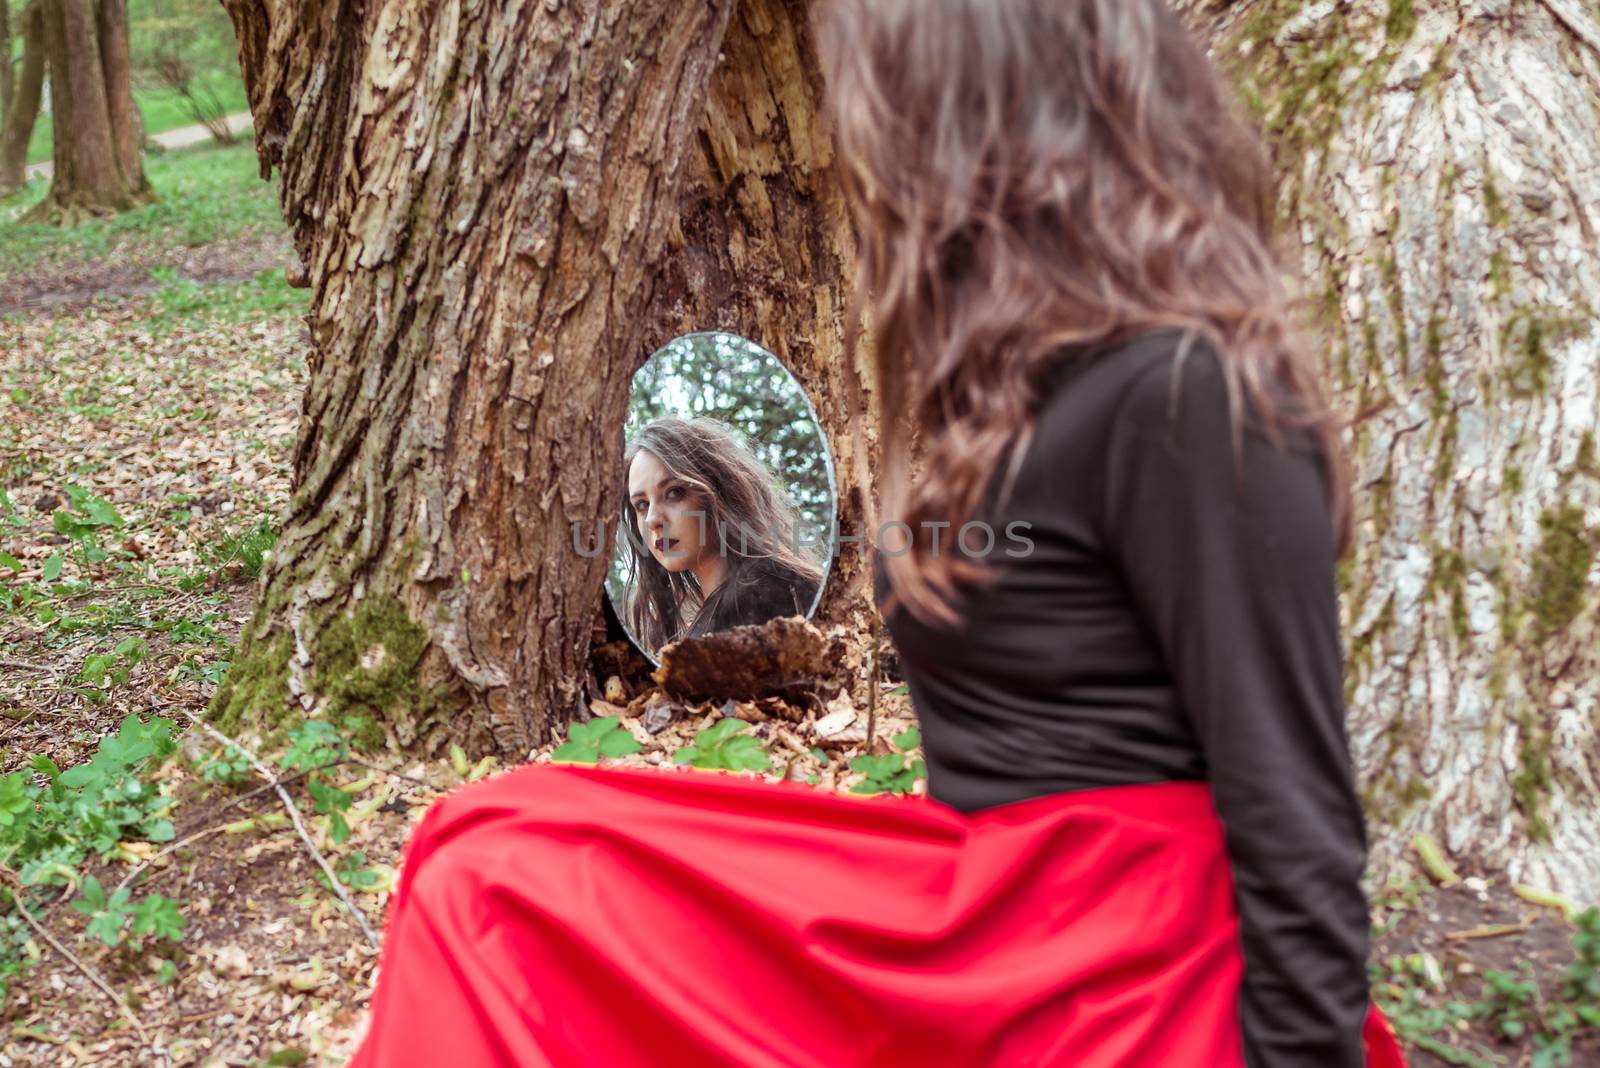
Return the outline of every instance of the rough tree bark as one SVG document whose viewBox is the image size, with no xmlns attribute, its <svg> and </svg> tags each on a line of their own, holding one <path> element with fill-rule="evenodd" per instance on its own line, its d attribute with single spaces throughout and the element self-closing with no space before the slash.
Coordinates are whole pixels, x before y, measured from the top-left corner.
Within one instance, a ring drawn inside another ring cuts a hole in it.
<svg viewBox="0 0 1600 1068">
<path fill-rule="evenodd" d="M 14 86 L 9 106 L 3 111 L 3 122 L 0 126 L 0 197 L 18 190 L 25 182 L 27 149 L 41 105 L 45 66 L 44 24 L 39 0 L 35 0 L 22 13 L 18 21 L 22 33 L 23 45 L 22 68 Z"/>
<path fill-rule="evenodd" d="M 1600 32 L 1593 6 L 1570 0 L 1417 0 L 1413 3 L 1254 0 L 1225 8 L 1194 2 L 1188 10 L 1272 133 L 1283 187 L 1282 209 L 1327 346 L 1328 373 L 1360 420 L 1351 430 L 1362 513 L 1357 553 L 1343 575 L 1353 741 L 1366 789 L 1378 870 L 1409 867 L 1413 836 L 1427 832 L 1470 865 L 1591 898 L 1600 882 L 1600 604 L 1600 465 L 1595 444 L 1600 338 L 1592 327 L 1600 291 Z"/>
<path fill-rule="evenodd" d="M 152 195 L 142 170 L 138 122 L 131 96 L 125 0 L 41 0 L 50 74 L 54 144 L 54 166 L 49 194 L 29 213 L 29 219 L 67 221 L 85 216 L 118 212 L 149 201 Z"/>
<path fill-rule="evenodd" d="M 685 327 L 788 328 L 774 308 L 791 253 L 773 258 L 765 290 L 725 276 L 716 283 L 743 302 L 737 312 L 713 321 L 706 294 L 689 292 L 710 272 L 730 270 L 734 237 L 717 233 L 801 142 L 809 100 L 726 121 L 721 143 L 736 144 L 741 131 L 781 162 L 714 172 L 695 156 L 710 151 L 696 140 L 717 63 L 798 54 L 789 35 L 741 16 L 734 56 L 718 58 L 732 0 L 372 5 L 230 1 L 264 166 L 280 166 L 283 205 L 313 292 L 311 372 L 295 464 L 296 492 L 239 662 L 213 708 L 224 720 L 268 729 L 286 713 L 376 712 L 400 744 L 429 746 L 446 738 L 519 758 L 580 707 L 588 642 L 620 502 L 612 499 L 630 378 L 657 342 Z M 797 344 L 803 369 L 825 359 L 838 324 L 819 311 L 827 329 L 814 344 L 763 336 L 770 345 Z M 678 195 L 688 171 L 696 207 L 679 225 Z M 666 258 L 681 261 L 658 299 L 654 284 Z M 714 100 L 736 95 L 720 73 Z M 777 232 L 769 211 L 759 241 Z"/>
</svg>

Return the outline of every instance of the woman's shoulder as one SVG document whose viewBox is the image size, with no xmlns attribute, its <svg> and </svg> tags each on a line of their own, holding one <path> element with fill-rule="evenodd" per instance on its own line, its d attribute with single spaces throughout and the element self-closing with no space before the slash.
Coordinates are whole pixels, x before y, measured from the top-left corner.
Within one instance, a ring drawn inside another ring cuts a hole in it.
<svg viewBox="0 0 1600 1068">
<path fill-rule="evenodd" d="M 758 582 L 759 597 L 765 604 L 786 614 L 797 612 L 802 615 L 808 610 L 818 588 L 817 581 L 793 568 L 774 565 L 767 565 L 761 569 Z"/>
<path fill-rule="evenodd" d="M 1177 441 L 1232 439 L 1236 410 L 1243 429 L 1255 436 L 1265 436 L 1261 408 L 1246 387 L 1242 370 L 1230 367 L 1210 340 L 1198 333 L 1175 328 L 1146 334 L 1095 354 L 1091 370 L 1108 416 L 1109 430 L 1118 435 L 1137 434 Z M 1298 405 L 1277 380 L 1265 383 L 1275 409 L 1285 414 Z M 1280 428 L 1292 444 L 1314 449 L 1314 439 L 1285 425 Z"/>
</svg>

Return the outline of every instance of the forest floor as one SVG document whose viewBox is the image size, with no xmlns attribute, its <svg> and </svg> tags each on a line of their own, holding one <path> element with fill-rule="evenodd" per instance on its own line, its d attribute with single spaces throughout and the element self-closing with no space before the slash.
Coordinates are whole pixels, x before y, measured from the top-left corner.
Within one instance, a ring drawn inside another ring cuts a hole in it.
<svg viewBox="0 0 1600 1068">
<path fill-rule="evenodd" d="M 307 295 L 282 281 L 289 254 L 271 186 L 258 180 L 251 148 L 174 152 L 149 163 L 161 201 L 128 217 L 63 233 L 9 222 L 40 191 L 37 184 L 0 207 L 0 426 L 0 984 L 4 985 L 0 1065 L 340 1065 L 359 1036 L 376 957 L 261 776 L 242 755 L 195 726 L 232 659 L 288 495 L 288 467 L 305 373 Z M 1419 1065 L 1600 1065 L 1600 921 L 1523 899 L 1490 872 L 1445 886 L 1423 877 L 1374 890 L 1374 987 Z M 260 756 L 303 814 L 310 837 L 373 930 L 380 929 L 405 837 L 433 797 L 497 769 L 453 756 L 429 761 L 361 749 L 337 725 L 319 724 Z M 898 782 L 922 791 L 912 713 L 904 688 L 884 679 L 870 751 L 862 713 L 841 699 L 824 718 L 787 723 L 764 704 L 684 708 L 663 700 L 610 728 L 633 737 L 625 763 L 665 763 L 723 715 L 749 721 L 747 759 L 821 788 L 867 792 Z M 649 679 L 630 672 L 595 679 L 613 705 L 596 702 L 598 716 L 637 706 Z M 882 766 L 850 765 L 868 751 Z"/>
</svg>

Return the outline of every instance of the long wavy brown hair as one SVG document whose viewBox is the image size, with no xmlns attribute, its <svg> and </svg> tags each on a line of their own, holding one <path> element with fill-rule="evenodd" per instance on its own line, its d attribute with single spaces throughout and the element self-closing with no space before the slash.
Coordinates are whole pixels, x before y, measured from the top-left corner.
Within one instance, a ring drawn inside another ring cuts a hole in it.
<svg viewBox="0 0 1600 1068">
<path fill-rule="evenodd" d="M 990 581 L 995 573 L 979 562 L 930 551 L 924 520 L 950 521 L 953 529 L 972 518 L 1002 463 L 1008 463 L 1003 502 L 1032 435 L 1043 392 L 1062 362 L 1155 330 L 1177 328 L 1212 345 L 1225 372 L 1238 446 L 1242 439 L 1241 389 L 1278 445 L 1282 424 L 1306 428 L 1321 447 L 1340 556 L 1351 543 L 1350 490 L 1338 419 L 1324 394 L 1317 364 L 1296 325 L 1293 295 L 1272 249 L 1273 189 L 1267 155 L 1218 74 L 1173 13 L 1157 0 L 824 0 L 813 16 L 840 176 L 856 232 L 859 270 L 846 347 L 854 355 L 863 311 L 870 312 L 879 411 L 882 511 L 915 532 L 907 552 L 878 555 L 894 586 L 885 613 L 900 601 L 922 622 L 959 622 L 956 585 Z M 912 482 L 912 448 L 937 478 Z"/>
<path fill-rule="evenodd" d="M 721 420 L 701 416 L 692 418 L 664 417 L 649 421 L 625 447 L 619 491 L 622 502 L 622 537 L 628 547 L 624 586 L 624 613 L 636 637 L 652 652 L 681 637 L 697 636 L 720 629 L 721 620 L 736 615 L 749 599 L 761 597 L 761 587 L 777 582 L 819 588 L 824 574 L 822 563 L 798 536 L 796 511 L 785 499 L 771 471 L 739 438 L 736 430 Z M 672 474 L 690 487 L 696 509 L 704 513 L 703 528 L 727 560 L 725 577 L 707 597 L 692 571 L 670 572 L 651 553 L 628 493 L 627 474 L 641 449 L 651 452 Z"/>
</svg>

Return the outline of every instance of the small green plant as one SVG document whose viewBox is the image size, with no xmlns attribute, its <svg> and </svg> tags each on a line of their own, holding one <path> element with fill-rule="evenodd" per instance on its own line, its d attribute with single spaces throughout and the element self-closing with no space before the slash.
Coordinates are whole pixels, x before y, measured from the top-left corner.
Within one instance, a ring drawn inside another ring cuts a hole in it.
<svg viewBox="0 0 1600 1068">
<path fill-rule="evenodd" d="M 99 938 L 108 945 L 115 946 L 121 942 L 126 921 L 133 911 L 130 901 L 131 891 L 126 888 L 119 888 L 108 898 L 98 879 L 90 875 L 83 882 L 82 897 L 72 903 L 72 908 L 90 917 L 87 929 L 90 936 Z"/>
<path fill-rule="evenodd" d="M 1572 940 L 1576 958 L 1568 967 L 1562 979 L 1561 997 L 1573 1005 L 1573 1013 L 1583 1024 L 1600 1029 L 1600 908 L 1590 907 L 1578 915 L 1575 920 L 1576 932 Z"/>
<path fill-rule="evenodd" d="M 734 717 L 725 717 L 697 733 L 693 743 L 678 750 L 674 755 L 674 763 L 706 769 L 768 771 L 771 766 L 770 757 L 756 737 L 743 733 L 751 727 L 749 723 Z"/>
<path fill-rule="evenodd" d="M 70 510 L 55 510 L 53 519 L 56 532 L 68 538 L 74 545 L 80 562 L 84 564 L 97 564 L 112 555 L 99 544 L 100 533 L 108 529 L 119 529 L 125 526 L 125 520 L 108 501 L 74 484 L 63 487 L 70 503 Z M 46 562 L 44 580 L 52 582 L 60 576 L 63 555 L 58 551 Z"/>
<path fill-rule="evenodd" d="M 230 660 L 220 660 L 207 664 L 191 657 L 181 661 L 176 670 L 176 679 L 183 681 L 198 681 L 220 686 L 231 665 Z"/>
<path fill-rule="evenodd" d="M 158 893 L 152 893 L 136 904 L 131 904 L 131 891 L 125 887 L 118 888 L 108 896 L 98 879 L 92 875 L 85 878 L 82 885 L 82 896 L 72 903 L 72 908 L 90 917 L 87 932 L 110 946 L 118 946 L 126 941 L 134 950 L 142 950 L 144 937 L 175 942 L 180 941 L 185 923 L 177 902 Z"/>
<path fill-rule="evenodd" d="M 351 808 L 354 799 L 350 793 L 334 785 L 321 773 L 349 759 L 353 740 L 370 725 L 366 717 L 352 715 L 344 718 L 341 729 L 328 722 L 314 719 L 306 721 L 289 732 L 290 747 L 280 759 L 280 768 L 306 771 L 307 786 L 312 798 L 315 812 L 328 817 L 329 834 L 334 842 L 341 843 L 349 838 L 350 829 L 343 813 Z"/>
<path fill-rule="evenodd" d="M 169 842 L 175 834 L 167 813 L 172 801 L 145 777 L 147 772 L 176 750 L 172 721 L 156 718 L 146 721 L 131 715 L 123 720 L 117 733 L 103 738 L 91 758 L 64 771 L 45 755 L 34 756 L 28 769 L 0 776 L 0 865 L 16 874 L 18 886 L 0 889 L 0 998 L 8 982 L 28 958 L 22 951 L 32 933 L 15 907 L 18 895 L 44 897 L 44 887 L 81 888 L 83 895 L 77 909 L 90 917 L 90 936 L 119 945 L 131 917 L 135 936 L 168 937 L 181 918 L 154 896 L 134 905 L 129 892 L 106 894 L 97 882 L 79 878 L 82 865 L 94 855 L 105 860 L 123 841 Z"/>
<path fill-rule="evenodd" d="M 312 778 L 307 785 L 313 800 L 315 812 L 329 816 L 329 833 L 334 842 L 341 843 L 348 839 L 351 830 L 343 814 L 352 807 L 353 797 L 349 792 L 336 787 L 320 778 Z"/>
<path fill-rule="evenodd" d="M 1495 1068 L 1500 1063 L 1485 1046 L 1468 1049 L 1460 1046 L 1460 1032 L 1474 1016 L 1474 1007 L 1458 1000 L 1448 1000 L 1440 1005 L 1436 999 L 1447 989 L 1437 960 L 1429 954 L 1415 953 L 1407 956 L 1390 955 L 1383 964 L 1373 960 L 1369 965 L 1373 994 L 1400 1040 L 1439 1056 L 1448 1063 L 1473 1068 Z"/>
<path fill-rule="evenodd" d="M 247 780 L 251 771 L 251 765 L 244 753 L 232 746 L 228 746 L 203 762 L 200 766 L 201 777 L 207 782 L 221 784 L 232 784 Z"/>
<path fill-rule="evenodd" d="M 381 877 L 377 871 L 366 866 L 366 854 L 362 851 L 355 851 L 341 858 L 335 869 L 340 882 L 349 887 L 360 890 L 370 889 L 379 883 Z M 333 890 L 325 873 L 320 868 L 315 871 L 316 880 L 326 889 Z"/>
<path fill-rule="evenodd" d="M 631 733 L 621 726 L 619 716 L 596 717 L 587 723 L 574 723 L 569 726 L 567 740 L 550 754 L 553 761 L 594 764 L 602 757 L 617 757 L 638 752 L 641 746 Z"/>
<path fill-rule="evenodd" d="M 920 756 L 909 760 L 907 754 L 920 746 L 920 731 L 913 727 L 892 738 L 891 742 L 898 751 L 877 756 L 869 755 L 858 756 L 851 761 L 849 770 L 863 774 L 867 777 L 850 788 L 850 793 L 871 794 L 889 792 L 898 795 L 911 790 L 917 780 L 926 777 L 926 764 Z"/>
<path fill-rule="evenodd" d="M 1522 974 L 1490 969 L 1484 973 L 1485 987 L 1485 998 L 1476 1006 L 1475 1015 L 1486 1022 L 1497 1035 L 1510 1039 L 1519 1039 L 1539 1026 L 1539 991 L 1536 982 L 1526 975 L 1525 961 Z"/>
<path fill-rule="evenodd" d="M 272 524 L 271 517 L 263 515 L 254 526 L 245 527 L 241 530 L 224 529 L 216 533 L 213 541 L 200 545 L 199 555 L 209 572 L 213 573 L 237 566 L 244 576 L 254 578 L 260 574 L 279 536 Z"/>
<path fill-rule="evenodd" d="M 141 639 L 129 637 L 119 642 L 110 652 L 88 655 L 79 673 L 79 678 L 85 685 L 76 688 L 76 692 L 86 697 L 94 704 L 103 704 L 110 690 L 127 683 L 132 669 L 142 661 L 147 652 L 146 643 Z"/>
<path fill-rule="evenodd" d="M 308 719 L 290 732 L 290 747 L 278 760 L 278 766 L 289 771 L 306 771 L 306 786 L 318 815 L 328 816 L 328 835 L 338 844 L 350 837 L 350 826 L 344 816 L 354 801 L 349 790 L 341 790 L 322 773 L 349 760 L 351 748 L 357 748 L 355 741 L 372 726 L 370 717 L 353 715 L 342 718 L 337 727 L 323 719 Z"/>
</svg>

